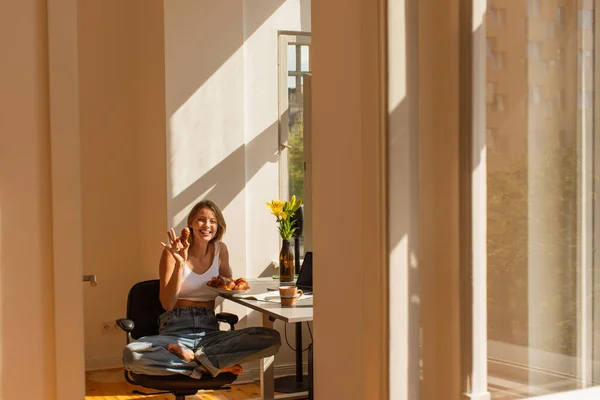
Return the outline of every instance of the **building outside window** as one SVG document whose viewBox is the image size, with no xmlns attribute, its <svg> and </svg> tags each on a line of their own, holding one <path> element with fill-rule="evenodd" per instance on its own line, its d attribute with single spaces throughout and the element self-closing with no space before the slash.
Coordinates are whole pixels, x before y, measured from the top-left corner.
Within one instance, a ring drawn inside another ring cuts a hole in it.
<svg viewBox="0 0 600 400">
<path fill-rule="evenodd" d="M 529 29 L 488 29 L 487 43 L 501 44 L 507 58 L 520 57 L 526 65 L 508 64 L 499 73 L 492 53 L 495 48 L 488 48 L 486 72 L 495 83 L 484 87 L 517 99 L 528 96 L 520 111 L 507 107 L 500 115 L 487 106 L 486 134 L 488 142 L 487 167 L 487 311 L 488 389 L 493 400 L 542 398 L 556 400 L 600 398 L 600 252 L 595 251 L 600 245 L 600 196 L 596 195 L 600 182 L 600 139 L 594 125 L 596 108 L 594 90 L 599 68 L 594 62 L 598 41 L 594 26 L 595 2 L 558 2 L 495 0 L 494 6 L 505 10 L 505 21 L 525 21 Z M 542 52 L 542 43 L 544 49 L 555 49 L 556 59 L 548 59 Z M 496 137 L 503 138 L 503 146 L 498 145 Z"/>
</svg>

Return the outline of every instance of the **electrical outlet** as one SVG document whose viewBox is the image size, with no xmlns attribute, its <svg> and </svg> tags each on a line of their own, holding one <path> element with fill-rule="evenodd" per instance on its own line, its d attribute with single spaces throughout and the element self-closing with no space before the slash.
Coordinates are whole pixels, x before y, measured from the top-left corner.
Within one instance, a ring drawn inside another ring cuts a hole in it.
<svg viewBox="0 0 600 400">
<path fill-rule="evenodd" d="M 102 329 L 103 333 L 112 333 L 123 332 L 115 321 L 109 322 L 111 321 L 105 321 L 103 322 L 102 323 Z"/>
</svg>

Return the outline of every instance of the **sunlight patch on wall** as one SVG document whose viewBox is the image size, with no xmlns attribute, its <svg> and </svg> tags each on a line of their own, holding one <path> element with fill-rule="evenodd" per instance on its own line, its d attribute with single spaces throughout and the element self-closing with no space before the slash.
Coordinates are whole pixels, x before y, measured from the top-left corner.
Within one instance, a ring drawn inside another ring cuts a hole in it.
<svg viewBox="0 0 600 400">
<path fill-rule="evenodd" d="M 394 46 L 388 46 L 388 65 L 393 67 L 395 73 L 389 74 L 388 93 L 388 102 L 389 100 L 388 110 L 392 112 L 397 109 L 406 96 L 407 92 L 406 72 L 407 68 L 406 60 L 407 52 L 406 42 L 407 38 L 406 29 L 406 19 L 404 6 L 396 4 L 396 8 L 389 13 L 388 30 L 388 35 L 394 39 Z M 389 7 L 394 7 L 391 3 Z"/>
<path fill-rule="evenodd" d="M 243 67 L 242 52 L 239 48 L 224 64 L 207 79 L 205 83 L 194 92 L 187 101 L 174 112 L 169 121 L 170 132 L 169 136 L 170 152 L 168 159 L 171 184 L 171 198 L 178 196 L 196 181 L 218 164 L 242 144 L 239 139 L 243 137 Z M 230 134 L 237 131 L 240 135 Z"/>
<path fill-rule="evenodd" d="M 209 198 L 211 191 L 215 188 L 216 184 L 213 184 L 209 189 L 205 191 L 197 197 L 195 201 L 191 202 L 188 206 L 184 208 L 180 211 L 176 213 L 170 222 L 170 226 L 183 228 L 186 224 L 187 218 L 189 213 L 195 204 L 202 199 Z"/>
</svg>

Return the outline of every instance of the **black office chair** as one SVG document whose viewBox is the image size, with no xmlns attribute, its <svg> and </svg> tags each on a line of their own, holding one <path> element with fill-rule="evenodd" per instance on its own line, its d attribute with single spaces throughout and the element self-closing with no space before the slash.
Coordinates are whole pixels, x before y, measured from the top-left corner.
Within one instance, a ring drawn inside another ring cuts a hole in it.
<svg viewBox="0 0 600 400">
<path fill-rule="evenodd" d="M 120 328 L 127 332 L 127 344 L 144 336 L 158 334 L 158 318 L 164 311 L 159 299 L 159 280 L 155 279 L 137 283 L 130 289 L 127 302 L 126 318 L 121 318 L 116 321 Z M 164 393 L 172 393 L 177 400 L 185 400 L 185 396 L 194 395 L 200 390 L 212 390 L 219 389 L 234 382 L 238 376 L 232 373 L 222 373 L 213 378 L 210 374 L 204 374 L 200 380 L 182 375 L 157 376 L 138 374 L 125 370 L 125 378 L 129 383 L 151 389 L 160 390 Z M 228 313 L 217 313 L 217 321 L 228 323 L 233 331 L 239 318 L 235 315 Z M 135 393 L 146 394 L 136 390 Z M 148 393 L 153 395 L 158 393 Z"/>
</svg>

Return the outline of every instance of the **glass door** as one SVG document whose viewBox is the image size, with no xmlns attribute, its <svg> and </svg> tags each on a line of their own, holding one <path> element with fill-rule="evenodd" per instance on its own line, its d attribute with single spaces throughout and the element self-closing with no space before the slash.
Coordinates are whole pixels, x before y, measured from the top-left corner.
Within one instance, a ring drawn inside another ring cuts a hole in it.
<svg viewBox="0 0 600 400">
<path fill-rule="evenodd" d="M 600 398 L 600 258 L 595 250 L 599 243 L 599 198 L 595 193 L 599 184 L 599 143 L 596 125 L 597 105 L 595 98 L 597 59 L 595 22 L 597 18 L 596 2 L 589 0 L 488 0 L 485 25 L 486 43 L 487 228 L 488 388 L 493 400 L 532 398 L 549 399 L 575 399 Z"/>
</svg>

